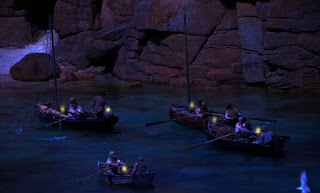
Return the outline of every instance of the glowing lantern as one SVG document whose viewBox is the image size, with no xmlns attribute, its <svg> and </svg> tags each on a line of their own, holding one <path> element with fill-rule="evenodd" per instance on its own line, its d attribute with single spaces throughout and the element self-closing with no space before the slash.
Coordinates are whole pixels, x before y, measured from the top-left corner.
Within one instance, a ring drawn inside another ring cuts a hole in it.
<svg viewBox="0 0 320 193">
<path fill-rule="evenodd" d="M 218 122 L 217 121 L 217 117 L 215 116 L 213 116 L 212 121 L 214 123 Z"/>
<path fill-rule="evenodd" d="M 194 102 L 190 102 L 189 106 L 191 109 L 195 108 L 195 103 Z"/>
<path fill-rule="evenodd" d="M 66 106 L 62 105 L 60 107 L 60 112 L 64 114 L 65 112 L 65 107 Z"/>
<path fill-rule="evenodd" d="M 128 168 L 125 164 L 124 166 L 122 166 L 120 170 L 122 174 L 126 173 Z"/>
<path fill-rule="evenodd" d="M 106 107 L 105 111 L 108 113 L 112 112 L 111 111 L 111 108 L 110 107 Z"/>
<path fill-rule="evenodd" d="M 255 132 L 255 133 L 260 134 L 261 132 L 261 128 L 260 127 L 256 127 Z"/>
</svg>

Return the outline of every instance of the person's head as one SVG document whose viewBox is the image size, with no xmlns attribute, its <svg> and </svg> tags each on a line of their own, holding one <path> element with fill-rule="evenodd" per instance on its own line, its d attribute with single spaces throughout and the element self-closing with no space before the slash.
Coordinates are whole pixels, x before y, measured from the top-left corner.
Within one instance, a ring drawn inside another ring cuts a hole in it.
<svg viewBox="0 0 320 193">
<path fill-rule="evenodd" d="M 198 100 L 196 103 L 196 107 L 200 107 L 202 102 L 204 102 L 202 100 Z"/>
<path fill-rule="evenodd" d="M 249 130 L 251 130 L 251 124 L 252 123 L 248 122 L 246 123 L 245 124 L 245 128 Z"/>
<path fill-rule="evenodd" d="M 226 104 L 226 109 L 232 109 L 232 105 L 233 104 L 230 103 Z"/>
<path fill-rule="evenodd" d="M 106 95 L 105 92 L 100 92 L 100 94 L 99 95 L 103 97 L 107 96 Z"/>
<path fill-rule="evenodd" d="M 238 121 L 241 123 L 243 123 L 244 119 L 243 117 L 239 117 Z"/>
<path fill-rule="evenodd" d="M 71 97 L 70 100 L 70 104 L 73 106 L 77 106 L 78 105 L 75 99 L 76 98 Z"/>
<path fill-rule="evenodd" d="M 262 131 L 264 132 L 268 131 L 268 127 L 265 125 L 262 126 Z"/>
<path fill-rule="evenodd" d="M 110 159 L 111 158 L 115 158 L 115 152 L 114 151 L 110 151 L 109 154 Z"/>
<path fill-rule="evenodd" d="M 201 105 L 201 106 L 205 107 L 203 106 L 206 106 L 206 103 L 204 102 L 202 102 Z"/>
<path fill-rule="evenodd" d="M 140 156 L 139 155 L 138 160 L 139 162 L 143 162 L 144 160 L 144 158 Z"/>
</svg>

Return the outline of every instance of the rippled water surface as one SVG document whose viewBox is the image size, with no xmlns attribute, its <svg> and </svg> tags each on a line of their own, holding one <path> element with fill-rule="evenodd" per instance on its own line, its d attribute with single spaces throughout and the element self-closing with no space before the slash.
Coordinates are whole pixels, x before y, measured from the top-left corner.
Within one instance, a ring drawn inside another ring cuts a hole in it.
<svg viewBox="0 0 320 193">
<path fill-rule="evenodd" d="M 151 128 L 146 128 L 145 123 L 150 122 L 168 120 L 168 109 L 172 103 L 186 104 L 186 89 L 155 85 L 143 85 L 137 88 L 119 88 L 112 86 L 102 86 L 122 83 L 108 76 L 89 82 L 77 82 L 59 85 L 59 101 L 66 104 L 71 96 L 75 97 L 83 108 L 89 110 L 91 106 L 91 101 L 100 90 L 105 90 L 113 113 L 121 117 L 112 133 L 108 133 L 86 130 L 70 130 L 48 127 L 37 130 L 19 133 L 15 132 L 19 128 L 23 129 L 34 128 L 44 125 L 34 115 L 34 107 L 37 100 L 50 99 L 53 86 L 48 83 L 40 84 L 36 83 L 14 83 L 6 77 L 1 77 L 0 142 L 1 155 L 0 160 L 0 192 L 28 192 L 32 193 L 71 192 L 79 193 L 87 192 L 198 192 L 281 193 L 298 192 L 295 188 L 300 185 L 299 175 L 301 170 L 306 169 L 308 176 L 308 184 L 312 192 L 320 192 L 320 185 L 318 181 L 320 177 L 320 127 L 320 105 L 319 94 L 270 92 L 259 89 L 236 89 L 226 90 L 192 89 L 192 98 L 206 100 L 209 107 L 213 107 L 217 111 L 224 111 L 224 105 L 229 101 L 246 116 L 274 119 L 279 123 L 269 125 L 274 133 L 291 136 L 291 140 L 286 144 L 284 157 L 260 156 L 217 149 L 209 145 L 196 148 L 190 151 L 180 151 L 178 150 L 207 141 L 205 134 L 201 131 L 183 127 L 173 122 L 157 125 Z M 118 158 L 130 165 L 135 163 L 137 156 L 143 155 L 149 170 L 156 171 L 156 177 L 152 186 L 136 187 L 128 186 L 110 185 L 96 176 L 78 184 L 78 180 L 97 172 L 96 164 L 98 160 L 105 161 L 110 150 L 116 151 Z M 250 122 L 255 125 L 263 124 L 258 122 Z"/>
</svg>

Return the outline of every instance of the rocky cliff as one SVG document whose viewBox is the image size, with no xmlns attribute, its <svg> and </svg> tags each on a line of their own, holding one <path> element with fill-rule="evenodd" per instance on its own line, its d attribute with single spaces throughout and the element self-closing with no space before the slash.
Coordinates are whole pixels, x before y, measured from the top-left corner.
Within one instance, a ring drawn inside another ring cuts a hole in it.
<svg viewBox="0 0 320 193">
<path fill-rule="evenodd" d="M 305 88 L 307 89 L 320 88 L 320 27 L 320 2 L 315 0 L 184 0 L 57 0 L 54 10 L 54 26 L 61 39 L 56 46 L 57 62 L 63 67 L 74 66 L 81 70 L 93 66 L 106 66 L 106 72 L 112 72 L 116 77 L 127 80 L 150 82 L 174 85 L 182 85 L 186 84 L 185 43 L 185 31 L 184 19 L 186 15 L 186 27 L 188 43 L 188 60 L 190 71 L 190 80 L 193 85 L 204 86 L 237 85 L 257 85 L 279 89 Z"/>
</svg>

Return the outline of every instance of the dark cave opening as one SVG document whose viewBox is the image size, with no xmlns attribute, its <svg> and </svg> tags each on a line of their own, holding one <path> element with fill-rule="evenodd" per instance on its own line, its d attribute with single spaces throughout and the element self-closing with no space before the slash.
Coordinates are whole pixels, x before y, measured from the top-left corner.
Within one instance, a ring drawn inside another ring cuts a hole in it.
<svg viewBox="0 0 320 193">
<path fill-rule="evenodd" d="M 152 30 L 146 30 L 142 31 L 144 32 L 146 36 L 146 40 L 147 39 L 156 45 L 160 45 L 160 42 L 164 39 L 171 35 L 176 34 L 173 32 L 164 31 Z M 142 41 L 141 43 L 143 43 Z"/>
<path fill-rule="evenodd" d="M 117 48 L 110 50 L 103 56 L 95 58 L 90 59 L 89 66 L 93 66 L 97 67 L 100 66 L 104 66 L 105 68 L 104 73 L 112 73 L 114 67 L 117 59 L 118 57 L 118 53 L 119 49 L 117 46 Z"/>
<path fill-rule="evenodd" d="M 54 6 L 57 0 L 48 0 L 50 1 L 42 0 L 16 0 L 14 4 L 14 8 L 17 10 L 26 10 L 26 19 L 34 26 L 38 29 L 41 30 L 48 30 L 49 28 L 49 16 L 53 14 Z"/>
<path fill-rule="evenodd" d="M 220 0 L 220 1 L 224 6 L 225 8 L 235 10 L 236 8 L 236 4 L 237 2 L 248 3 L 252 3 L 250 4 L 255 5 L 256 2 L 268 2 L 271 0 Z"/>
</svg>

